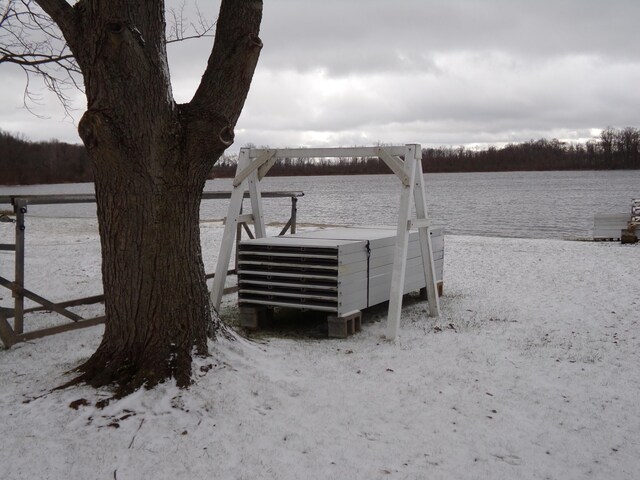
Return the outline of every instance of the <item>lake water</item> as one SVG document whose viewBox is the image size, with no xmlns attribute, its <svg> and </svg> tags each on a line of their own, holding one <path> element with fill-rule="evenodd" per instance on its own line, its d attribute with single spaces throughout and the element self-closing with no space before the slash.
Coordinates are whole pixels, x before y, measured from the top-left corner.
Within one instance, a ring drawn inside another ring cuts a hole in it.
<svg viewBox="0 0 640 480">
<path fill-rule="evenodd" d="M 427 205 L 434 224 L 445 225 L 447 233 L 516 237 L 574 239 L 592 236 L 593 217 L 594 213 L 624 213 L 629 211 L 631 198 L 640 198 L 640 170 L 623 171 L 519 172 L 426 174 Z M 301 190 L 306 195 L 298 200 L 298 223 L 303 224 L 353 225 L 395 225 L 397 221 L 400 184 L 394 175 L 365 175 L 361 176 L 296 177 L 267 177 L 263 182 L 263 190 Z M 92 184 L 73 184 L 12 187 L 0 187 L 0 195 L 56 193 L 88 193 L 93 191 Z M 95 215 L 95 205 L 57 205 L 53 206 L 33 206 L 28 210 L 30 215 L 86 217 Z M 288 218 L 290 206 L 289 199 L 264 199 L 266 222 L 283 223 Z M 203 202 L 201 218 L 208 220 L 224 218 L 228 204 L 227 200 L 211 200 Z M 231 179 L 219 179 L 208 182 L 206 190 L 231 190 Z"/>
</svg>

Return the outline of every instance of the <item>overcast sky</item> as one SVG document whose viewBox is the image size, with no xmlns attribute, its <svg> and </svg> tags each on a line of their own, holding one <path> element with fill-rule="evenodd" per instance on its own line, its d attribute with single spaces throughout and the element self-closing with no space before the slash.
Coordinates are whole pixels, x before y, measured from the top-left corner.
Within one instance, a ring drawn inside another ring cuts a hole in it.
<svg viewBox="0 0 640 480">
<path fill-rule="evenodd" d="M 424 146 L 447 145 L 501 144 L 539 138 L 588 139 L 604 127 L 640 126 L 640 0 L 265 0 L 261 36 L 264 46 L 247 102 L 236 130 L 234 150 L 248 143 L 271 147 L 372 145 L 378 143 L 420 143 Z M 40 141 L 52 138 L 79 143 L 75 127 L 54 100 L 43 92 L 43 104 L 33 109 L 49 119 L 38 119 L 21 108 L 24 79 L 20 71 L 1 65 L 0 128 Z M 212 38 L 168 45 L 175 99 L 179 102 L 189 101 L 205 68 Z M 199 1 L 201 9 L 214 19 L 218 2 Z M 80 118 L 85 101 L 78 98 L 76 118 Z"/>
</svg>

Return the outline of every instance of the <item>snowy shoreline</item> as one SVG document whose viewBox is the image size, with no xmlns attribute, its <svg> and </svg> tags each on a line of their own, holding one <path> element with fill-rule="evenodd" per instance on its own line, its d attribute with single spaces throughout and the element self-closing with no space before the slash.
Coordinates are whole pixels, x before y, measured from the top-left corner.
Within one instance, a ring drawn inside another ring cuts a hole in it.
<svg viewBox="0 0 640 480">
<path fill-rule="evenodd" d="M 193 388 L 181 392 L 169 383 L 149 392 L 139 391 L 100 410 L 94 404 L 109 393 L 82 387 L 46 393 L 69 377 L 65 373 L 88 357 L 98 345 L 103 326 L 53 336 L 0 350 L 0 404 L 2 408 L 0 465 L 5 479 L 36 478 L 271 478 L 276 479 L 413 478 L 587 478 L 632 479 L 640 467 L 640 342 L 638 331 L 640 312 L 640 246 L 559 240 L 537 240 L 447 235 L 445 242 L 443 316 L 437 320 L 426 317 L 424 304 L 412 301 L 403 310 L 399 340 L 395 344 L 384 340 L 385 314 L 378 311 L 365 316 L 363 332 L 344 340 L 272 337 L 211 344 L 212 357 L 198 361 Z M 27 273 L 29 284 L 57 299 L 94 294 L 99 287 L 99 245 L 94 227 L 85 220 L 66 219 L 63 224 L 34 219 Z M 219 225 L 202 224 L 205 264 L 211 270 Z M 76 410 L 68 406 L 79 398 L 87 401 Z M 233 310 L 233 297 L 226 297 L 224 309 Z M 86 306 L 81 313 L 89 315 L 101 306 Z"/>
</svg>

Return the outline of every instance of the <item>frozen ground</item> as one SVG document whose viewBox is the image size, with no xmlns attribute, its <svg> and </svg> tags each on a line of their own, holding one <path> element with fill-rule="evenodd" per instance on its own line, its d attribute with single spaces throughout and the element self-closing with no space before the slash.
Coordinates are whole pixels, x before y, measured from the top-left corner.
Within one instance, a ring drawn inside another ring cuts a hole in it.
<svg viewBox="0 0 640 480">
<path fill-rule="evenodd" d="M 414 301 L 404 308 L 399 340 L 394 344 L 384 340 L 385 310 L 369 312 L 362 332 L 345 340 L 266 335 L 211 344 L 212 357 L 197 361 L 194 386 L 183 392 L 171 384 L 134 394 L 98 410 L 95 403 L 110 393 L 81 387 L 49 392 L 70 377 L 64 373 L 86 359 L 98 345 L 102 327 L 62 334 L 0 350 L 0 476 L 4 479 L 395 479 L 635 479 L 640 468 L 640 245 L 474 237 L 447 236 L 445 242 L 445 294 L 441 319 L 426 318 L 425 305 Z M 97 233 L 89 220 L 70 219 L 51 225 L 44 218 L 31 220 L 27 285 L 58 300 L 100 291 Z M 211 272 L 220 226 L 203 224 L 207 270 Z M 223 312 L 233 317 L 233 296 L 226 297 Z M 40 314 L 35 320 L 43 324 L 56 322 L 52 314 Z M 83 314 L 99 314 L 101 306 L 83 307 Z M 0 266 L 6 276 L 9 257 L 2 256 Z"/>
</svg>

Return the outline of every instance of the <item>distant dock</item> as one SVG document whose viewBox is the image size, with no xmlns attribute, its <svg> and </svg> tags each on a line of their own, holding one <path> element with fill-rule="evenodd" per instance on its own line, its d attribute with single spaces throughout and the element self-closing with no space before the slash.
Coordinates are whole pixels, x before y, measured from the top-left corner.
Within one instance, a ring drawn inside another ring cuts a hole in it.
<svg viewBox="0 0 640 480">
<path fill-rule="evenodd" d="M 623 243 L 635 243 L 637 240 L 636 226 L 640 225 L 640 199 L 633 199 L 629 213 L 605 214 L 600 214 L 594 215 L 593 238 L 596 241 L 623 241 Z M 635 240 L 631 240 L 630 237 L 635 237 Z"/>
<path fill-rule="evenodd" d="M 621 234 L 622 230 L 626 230 L 630 217 L 628 213 L 624 214 L 602 214 L 594 215 L 593 239 L 597 241 L 619 241 L 621 238 Z"/>
</svg>

